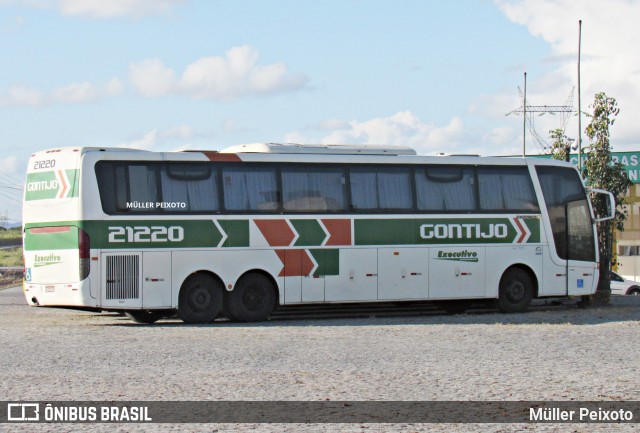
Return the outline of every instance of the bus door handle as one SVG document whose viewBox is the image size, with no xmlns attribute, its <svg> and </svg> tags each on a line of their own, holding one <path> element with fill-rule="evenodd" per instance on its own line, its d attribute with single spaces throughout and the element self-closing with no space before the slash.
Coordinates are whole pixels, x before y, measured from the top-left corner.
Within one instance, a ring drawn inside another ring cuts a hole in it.
<svg viewBox="0 0 640 433">
<path fill-rule="evenodd" d="M 470 272 L 461 272 L 459 267 L 456 267 L 455 270 L 455 275 L 456 277 L 463 276 L 470 276 L 473 274 Z"/>
</svg>

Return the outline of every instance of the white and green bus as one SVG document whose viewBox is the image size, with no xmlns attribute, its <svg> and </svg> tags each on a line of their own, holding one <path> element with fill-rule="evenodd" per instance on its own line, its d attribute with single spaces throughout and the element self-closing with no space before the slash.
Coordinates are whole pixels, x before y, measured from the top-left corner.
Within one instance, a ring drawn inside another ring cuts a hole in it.
<svg viewBox="0 0 640 433">
<path fill-rule="evenodd" d="M 61 148 L 34 153 L 29 163 L 24 195 L 24 292 L 29 305 L 123 312 L 138 322 L 149 323 L 176 314 L 186 323 L 208 323 L 221 316 L 240 321 L 265 321 L 277 306 L 296 304 L 437 301 L 446 309 L 456 309 L 466 300 L 493 300 L 502 312 L 526 311 L 533 298 L 593 295 L 598 279 L 598 251 L 592 205 L 577 170 L 567 163 L 540 159 L 455 156 L 417 156 L 413 149 L 397 147 L 252 144 L 232 147 L 223 151 L 156 152 L 115 148 Z"/>
</svg>

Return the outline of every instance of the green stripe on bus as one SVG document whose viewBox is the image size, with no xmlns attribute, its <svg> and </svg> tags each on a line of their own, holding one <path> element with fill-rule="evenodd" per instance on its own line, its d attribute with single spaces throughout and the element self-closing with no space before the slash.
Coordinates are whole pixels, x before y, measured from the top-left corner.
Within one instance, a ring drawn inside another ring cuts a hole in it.
<svg viewBox="0 0 640 433">
<path fill-rule="evenodd" d="M 74 249 L 78 249 L 78 227 L 74 226 L 69 226 L 69 230 L 57 232 L 49 232 L 33 233 L 27 228 L 24 239 L 24 245 L 25 251 L 57 250 Z"/>
<path fill-rule="evenodd" d="M 541 238 L 540 216 L 523 216 L 519 217 L 458 218 L 399 218 L 383 219 L 355 218 L 354 223 L 354 246 L 401 245 L 514 243 L 539 243 Z M 27 224 L 25 228 L 61 226 L 75 226 L 83 229 L 89 234 L 92 248 L 109 249 L 201 248 L 233 248 L 251 247 L 248 219 L 234 220 L 221 219 L 214 221 L 210 219 L 194 220 L 178 219 L 112 220 L 67 221 Z M 327 236 L 319 221 L 314 219 L 291 219 L 291 223 L 299 235 L 294 246 L 321 246 Z M 58 249 L 77 248 L 77 236 L 66 238 L 62 233 L 60 238 L 53 236 L 43 236 L 38 239 L 27 234 L 25 244 L 27 249 Z M 338 255 L 327 258 L 319 255 L 318 265 L 324 267 L 326 260 L 332 261 Z M 326 265 L 328 269 L 333 269 L 333 265 Z M 42 241 L 46 243 L 46 247 L 41 246 Z"/>
<path fill-rule="evenodd" d="M 313 257 L 314 260 L 318 263 L 318 267 L 314 273 L 316 276 L 339 275 L 339 249 L 310 249 L 309 252 Z"/>
<path fill-rule="evenodd" d="M 541 221 L 539 217 L 533 217 L 529 218 L 521 218 L 525 223 L 530 231 L 531 231 L 531 235 L 527 242 L 528 243 L 539 243 L 541 238 L 541 232 L 540 223 Z"/>
<path fill-rule="evenodd" d="M 318 220 L 314 219 L 291 219 L 290 222 L 297 232 L 299 236 L 293 246 L 320 246 L 327 236 L 326 232 L 322 228 Z"/>
<path fill-rule="evenodd" d="M 250 247 L 249 220 L 218 220 L 218 223 L 225 232 L 228 237 L 222 245 L 222 247 Z"/>
<path fill-rule="evenodd" d="M 78 169 L 63 170 L 28 173 L 25 185 L 26 190 L 25 195 L 25 201 L 48 199 L 56 199 L 60 193 L 62 198 L 67 198 L 78 197 Z"/>
<path fill-rule="evenodd" d="M 212 220 L 112 220 L 110 221 L 100 222 L 100 228 L 96 238 L 94 230 L 90 230 L 91 244 L 92 248 L 110 249 L 117 248 L 145 248 L 216 248 L 223 239 L 223 235 Z"/>
<path fill-rule="evenodd" d="M 439 218 L 397 219 L 355 219 L 354 224 L 354 235 L 355 245 L 409 245 L 432 244 L 459 244 L 512 243 L 516 242 L 531 243 L 540 243 L 540 219 L 536 217 L 518 218 L 519 222 L 524 223 L 529 232 L 515 228 L 516 222 L 514 218 Z"/>
<path fill-rule="evenodd" d="M 113 220 L 104 221 L 93 220 L 77 221 L 44 222 L 27 224 L 26 228 L 66 226 L 77 226 L 89 233 L 91 248 L 108 249 L 190 248 L 249 247 L 249 227 L 248 220 L 221 220 L 217 221 L 224 233 L 219 230 L 213 220 Z M 45 236 L 40 239 L 52 239 L 38 242 L 46 242 L 46 248 L 41 248 L 41 244 L 34 244 L 31 238 L 36 235 L 26 235 L 26 245 L 35 249 L 69 249 L 69 243 L 51 236 Z M 76 235 L 74 248 L 77 248 L 77 228 Z M 227 238 L 220 244 L 226 234 Z"/>
</svg>

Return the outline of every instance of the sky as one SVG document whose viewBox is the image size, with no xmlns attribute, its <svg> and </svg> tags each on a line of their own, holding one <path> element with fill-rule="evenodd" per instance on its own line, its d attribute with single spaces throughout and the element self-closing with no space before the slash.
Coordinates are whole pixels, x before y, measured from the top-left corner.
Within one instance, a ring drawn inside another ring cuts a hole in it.
<svg viewBox="0 0 640 433">
<path fill-rule="evenodd" d="M 22 184 L 29 156 L 37 150 L 70 146 L 112 146 L 152 150 L 219 149 L 241 143 L 266 142 L 403 145 L 415 148 L 419 154 L 433 155 L 439 152 L 490 155 L 522 154 L 523 117 L 509 112 L 521 107 L 525 71 L 527 75 L 527 105 L 570 105 L 578 112 L 577 72 L 579 25 L 581 19 L 581 110 L 587 114 L 596 93 L 603 92 L 617 99 L 620 113 L 611 129 L 613 151 L 640 150 L 640 30 L 635 22 L 640 15 L 640 0 L 400 0 L 0 0 L 0 217 L 19 222 Z M 526 154 L 542 153 L 551 129 L 563 127 L 568 138 L 578 138 L 578 116 L 545 115 L 532 117 L 534 130 L 543 140 L 538 143 L 527 129 Z M 589 119 L 582 115 L 583 129 Z"/>
</svg>

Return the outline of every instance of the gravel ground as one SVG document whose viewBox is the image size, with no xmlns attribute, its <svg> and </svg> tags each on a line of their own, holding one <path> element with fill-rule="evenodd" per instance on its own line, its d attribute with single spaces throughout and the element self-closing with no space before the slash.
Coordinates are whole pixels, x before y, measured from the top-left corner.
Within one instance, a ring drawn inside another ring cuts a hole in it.
<svg viewBox="0 0 640 433">
<path fill-rule="evenodd" d="M 19 288 L 0 291 L 0 359 L 3 400 L 429 400 L 640 400 L 639 362 L 640 346 L 640 297 L 614 297 L 610 306 L 590 309 L 566 308 L 509 315 L 494 313 L 383 318 L 275 321 L 259 324 L 218 323 L 204 326 L 186 326 L 175 320 L 162 321 L 152 326 L 138 325 L 119 315 L 27 307 Z M 92 425 L 4 425 L 0 426 L 1 431 L 280 431 L 287 432 L 488 431 L 499 432 L 522 431 L 637 431 L 636 425 L 602 424 L 214 424 Z"/>
</svg>

